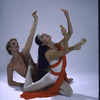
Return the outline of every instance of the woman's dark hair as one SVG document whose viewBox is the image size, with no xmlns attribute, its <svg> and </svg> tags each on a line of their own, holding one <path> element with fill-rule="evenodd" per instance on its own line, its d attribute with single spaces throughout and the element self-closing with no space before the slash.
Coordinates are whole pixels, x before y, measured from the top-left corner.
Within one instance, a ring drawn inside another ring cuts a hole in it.
<svg viewBox="0 0 100 100">
<path fill-rule="evenodd" d="M 38 38 L 39 35 L 37 35 L 35 39 L 36 44 L 40 46 L 41 46 L 43 42 L 39 40 L 41 39 Z"/>
<path fill-rule="evenodd" d="M 46 51 L 50 48 L 49 47 L 45 45 L 43 47 L 42 45 L 43 41 L 42 43 L 38 38 L 38 34 L 35 39 L 36 44 L 39 45 L 38 52 L 38 66 L 40 70 L 40 74 L 39 72 L 40 76 L 39 80 L 42 76 L 43 77 L 44 74 L 47 74 L 45 73 L 43 73 L 44 68 L 45 69 L 48 68 L 49 64 L 50 65 L 47 60 L 45 56 Z"/>
<path fill-rule="evenodd" d="M 38 51 L 38 65 L 41 70 L 48 68 L 49 64 L 45 56 L 46 51 L 50 48 L 49 47 L 45 45 L 46 46 L 39 46 Z"/>
<path fill-rule="evenodd" d="M 42 45 L 43 41 L 42 43 L 38 37 L 38 34 L 35 39 L 36 44 L 39 45 L 38 52 L 38 65 L 41 70 L 42 70 L 48 67 L 49 65 L 49 64 L 46 58 L 45 57 L 45 53 L 49 48 L 49 47 L 45 45 L 43 47 Z"/>
</svg>

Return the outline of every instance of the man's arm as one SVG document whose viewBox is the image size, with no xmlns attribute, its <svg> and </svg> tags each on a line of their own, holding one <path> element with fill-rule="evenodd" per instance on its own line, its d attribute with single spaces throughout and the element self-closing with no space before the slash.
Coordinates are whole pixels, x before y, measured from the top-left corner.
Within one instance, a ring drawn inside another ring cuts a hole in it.
<svg viewBox="0 0 100 100">
<path fill-rule="evenodd" d="M 31 48 L 34 36 L 36 30 L 38 19 L 38 15 L 37 17 L 36 12 L 34 12 L 35 13 L 32 13 L 33 18 L 34 16 L 34 20 L 33 25 L 30 31 L 30 33 L 28 37 L 27 41 L 23 49 L 23 52 L 24 54 L 29 53 Z"/>
<path fill-rule="evenodd" d="M 20 83 L 13 81 L 13 74 L 12 65 L 10 64 L 8 64 L 7 69 L 7 76 L 8 84 L 14 86 L 23 86 L 24 84 L 25 83 Z"/>
</svg>

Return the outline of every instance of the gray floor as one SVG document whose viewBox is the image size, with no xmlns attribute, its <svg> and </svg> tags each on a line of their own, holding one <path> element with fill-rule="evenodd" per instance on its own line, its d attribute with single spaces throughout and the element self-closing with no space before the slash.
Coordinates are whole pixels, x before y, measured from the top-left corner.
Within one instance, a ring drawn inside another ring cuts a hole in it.
<svg viewBox="0 0 100 100">
<path fill-rule="evenodd" d="M 8 86 L 7 81 L 7 72 L 6 74 L 7 64 L 8 64 L 11 57 L 7 52 L 5 48 L 7 41 L 11 38 L 17 38 L 20 45 L 20 51 L 21 51 L 25 44 L 29 34 L 34 19 L 31 15 L 33 11 L 38 11 L 37 14 L 39 18 L 38 23 L 37 29 L 35 35 L 36 35 L 43 32 L 47 33 L 52 36 L 52 41 L 57 42 L 63 38 L 60 29 L 59 25 L 64 25 L 64 26 L 67 30 L 68 31 L 65 17 L 63 13 L 60 9 L 62 8 L 68 10 L 70 16 L 73 29 L 73 34 L 69 42 L 69 46 L 73 45 L 79 41 L 83 37 L 87 39 L 87 43 L 86 44 L 82 46 L 82 50 L 78 51 L 72 51 L 74 52 L 68 54 L 67 57 L 68 62 L 67 67 L 68 77 L 72 77 L 74 80 L 72 84 L 71 85 L 73 89 L 74 93 L 73 93 L 72 97 L 58 96 L 47 98 L 40 99 L 43 100 L 98 100 L 99 87 L 98 86 L 99 82 L 98 81 L 98 68 L 99 70 L 98 63 L 99 65 L 98 55 L 99 51 L 98 46 L 98 16 L 98 0 L 0 0 L 0 100 L 23 100 L 23 99 L 19 97 L 22 92 L 22 88 L 16 87 L 12 87 Z M 36 63 L 37 61 L 37 55 L 38 53 L 37 46 L 34 41 L 31 50 L 32 58 L 33 58 Z M 14 73 L 14 78 L 15 80 L 24 82 L 23 78 Z M 38 99 L 34 99 L 34 100 L 38 100 L 41 98 L 36 98 Z"/>
<path fill-rule="evenodd" d="M 72 97 L 67 97 L 59 95 L 57 96 L 46 98 L 41 98 L 41 100 L 98 100 L 98 91 L 99 91 L 98 87 L 99 89 L 98 84 L 98 74 L 94 73 L 96 74 L 77 74 L 73 73 L 70 77 L 73 77 L 74 79 L 73 84 L 72 82 L 71 86 L 73 89 L 73 93 Z M 22 93 L 22 88 L 18 87 L 11 86 L 13 87 L 8 86 L 7 81 L 6 73 L 5 73 L 1 75 L 0 76 L 2 76 L 2 78 L 0 78 L 0 100 L 22 100 L 24 99 L 20 98 L 20 94 Z M 18 80 L 16 81 L 20 81 L 24 82 L 24 78 L 20 77 L 17 73 L 14 73 L 14 79 Z M 35 98 L 37 99 L 33 99 L 36 100 L 40 100 L 40 98 Z"/>
</svg>

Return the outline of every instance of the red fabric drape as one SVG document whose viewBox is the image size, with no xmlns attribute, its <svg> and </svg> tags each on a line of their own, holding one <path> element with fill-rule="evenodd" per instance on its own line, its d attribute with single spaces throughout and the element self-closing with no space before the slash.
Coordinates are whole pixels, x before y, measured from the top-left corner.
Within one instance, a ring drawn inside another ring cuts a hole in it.
<svg viewBox="0 0 100 100">
<path fill-rule="evenodd" d="M 59 65 L 62 60 L 63 62 L 62 63 L 62 67 L 61 72 L 58 73 L 54 72 L 51 70 L 49 71 L 54 75 L 58 75 L 59 76 L 55 84 L 50 88 L 46 90 L 40 90 L 32 92 L 22 92 L 24 93 L 20 95 L 20 97 L 26 99 L 30 99 L 38 97 L 42 98 L 40 97 L 49 97 L 54 96 L 59 94 L 59 89 L 64 79 L 69 83 L 68 80 L 68 78 L 67 78 L 65 70 L 66 66 L 66 56 L 65 55 L 59 59 L 58 62 L 53 65 L 49 66 L 52 68 L 53 68 Z M 56 44 L 59 48 L 60 50 L 64 49 L 60 46 L 62 45 Z"/>
<path fill-rule="evenodd" d="M 20 53 L 24 63 L 27 69 L 28 69 L 28 65 L 26 60 L 22 52 Z"/>
</svg>

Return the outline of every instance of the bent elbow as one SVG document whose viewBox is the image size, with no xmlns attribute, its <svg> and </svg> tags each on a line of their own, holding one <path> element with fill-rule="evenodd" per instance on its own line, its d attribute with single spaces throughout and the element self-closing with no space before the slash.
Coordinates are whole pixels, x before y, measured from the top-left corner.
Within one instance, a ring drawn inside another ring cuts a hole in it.
<svg viewBox="0 0 100 100">
<path fill-rule="evenodd" d="M 64 54 L 68 54 L 69 50 L 65 50 Z"/>
<path fill-rule="evenodd" d="M 8 80 L 8 84 L 9 86 L 13 86 L 14 85 L 12 80 Z"/>
<path fill-rule="evenodd" d="M 11 86 L 12 84 L 12 82 L 8 82 L 8 85 Z"/>
</svg>

